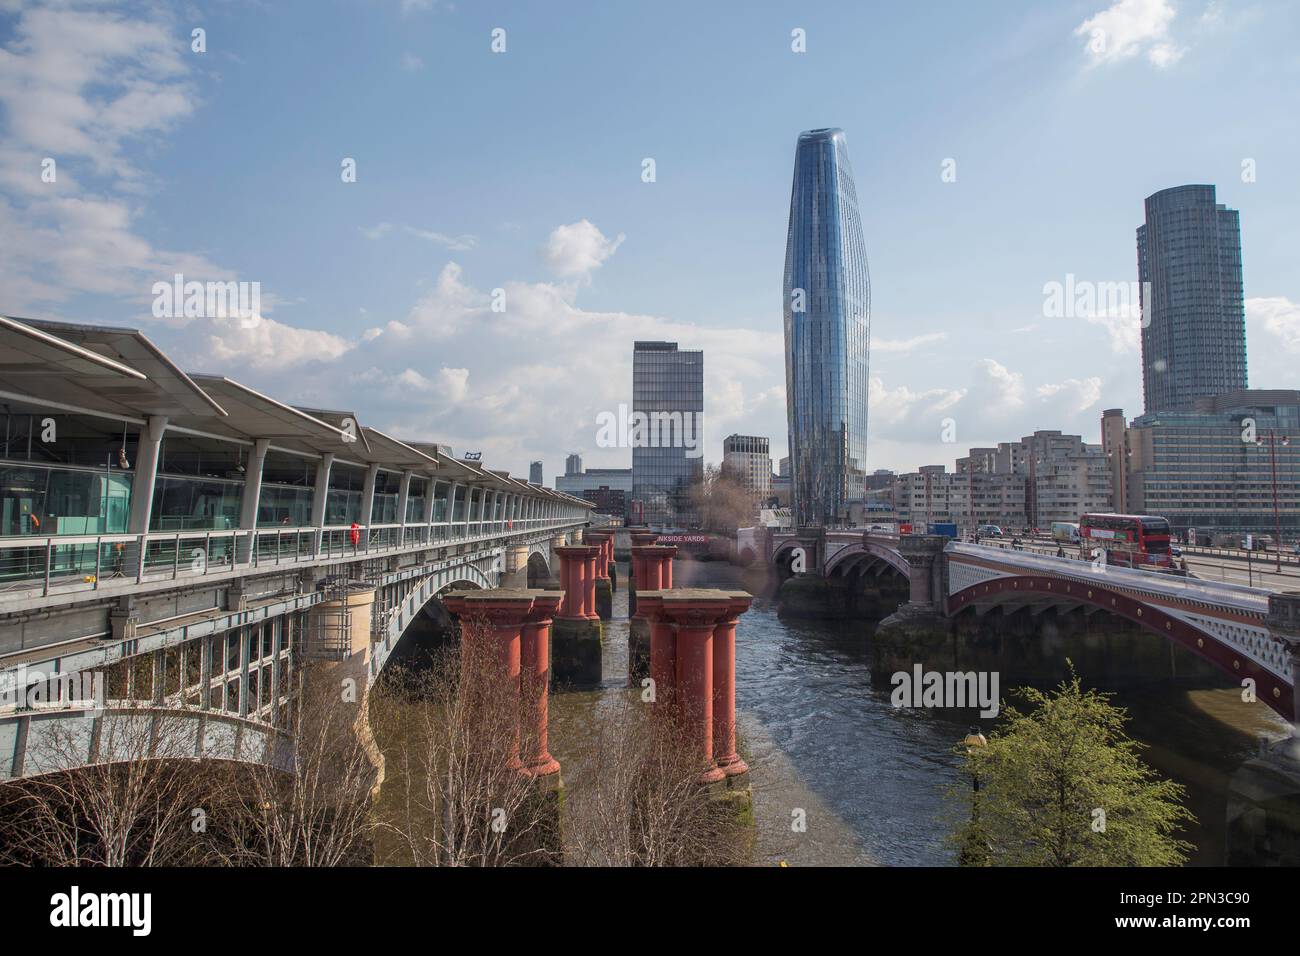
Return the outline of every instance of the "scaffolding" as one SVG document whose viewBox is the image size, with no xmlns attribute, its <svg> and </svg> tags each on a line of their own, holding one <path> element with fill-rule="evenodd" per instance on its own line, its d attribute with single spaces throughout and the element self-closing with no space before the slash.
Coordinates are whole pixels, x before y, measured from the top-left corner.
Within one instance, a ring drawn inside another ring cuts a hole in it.
<svg viewBox="0 0 1300 956">
<path fill-rule="evenodd" d="M 333 576 L 322 581 L 323 602 L 313 610 L 304 647 L 304 658 L 313 661 L 343 661 L 350 655 L 352 644 L 351 614 L 348 600 L 353 584 L 344 576 Z"/>
</svg>

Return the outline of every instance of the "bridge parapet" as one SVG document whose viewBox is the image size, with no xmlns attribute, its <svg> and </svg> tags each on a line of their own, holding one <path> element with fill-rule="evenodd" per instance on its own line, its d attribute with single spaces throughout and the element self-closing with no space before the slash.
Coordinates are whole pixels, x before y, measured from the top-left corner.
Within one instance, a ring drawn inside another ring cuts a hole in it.
<svg viewBox="0 0 1300 956">
<path fill-rule="evenodd" d="M 1293 712 L 1298 723 L 1292 725 L 1294 734 L 1300 726 L 1300 592 L 1293 591 L 1269 595 L 1268 626 L 1272 637 L 1285 646 L 1289 660 L 1293 699 Z"/>
</svg>

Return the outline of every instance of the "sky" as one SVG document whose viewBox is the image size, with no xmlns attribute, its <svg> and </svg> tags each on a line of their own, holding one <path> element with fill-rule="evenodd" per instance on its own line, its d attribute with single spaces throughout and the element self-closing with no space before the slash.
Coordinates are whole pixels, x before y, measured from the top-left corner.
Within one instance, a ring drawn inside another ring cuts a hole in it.
<svg viewBox="0 0 1300 956">
<path fill-rule="evenodd" d="M 733 432 L 771 436 L 774 462 L 787 448 L 781 287 L 795 140 L 802 130 L 836 125 L 846 132 L 864 227 L 872 286 L 868 469 L 913 470 L 1048 427 L 1098 441 L 1101 410 L 1142 411 L 1138 319 L 1121 311 L 1049 308 L 1050 284 L 1136 282 L 1135 234 L 1147 194 L 1183 183 L 1215 183 L 1219 201 L 1241 211 L 1250 385 L 1300 388 L 1300 216 L 1300 17 L 1290 3 L 1169 0 L 895 4 L 847 2 L 449 3 L 438 0 L 158 3 L 0 1 L 0 314 L 138 327 L 188 371 L 223 374 L 290 403 L 355 411 L 362 422 L 403 438 L 443 442 L 518 475 L 540 458 L 549 484 L 575 450 L 589 467 L 630 467 L 629 449 L 597 447 L 598 417 L 630 402 L 632 342 L 658 338 L 705 350 L 705 460 L 720 460 L 722 439 Z M 259 315 L 156 316 L 155 283 L 184 280 L 258 283 Z"/>
</svg>

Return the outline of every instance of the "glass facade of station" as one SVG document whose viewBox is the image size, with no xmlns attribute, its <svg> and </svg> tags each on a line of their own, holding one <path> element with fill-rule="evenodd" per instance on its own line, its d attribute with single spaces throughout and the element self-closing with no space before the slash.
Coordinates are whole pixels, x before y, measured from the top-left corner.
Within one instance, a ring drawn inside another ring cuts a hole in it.
<svg viewBox="0 0 1300 956">
<path fill-rule="evenodd" d="M 864 237 L 844 134 L 839 129 L 819 129 L 800 134 L 796 150 L 786 250 L 783 302 L 789 439 L 795 520 L 799 526 L 831 526 L 849 521 L 849 504 L 864 498 L 867 440 L 867 406 L 870 335 L 870 286 Z"/>
<path fill-rule="evenodd" d="M 136 428 L 86 416 L 60 415 L 5 414 L 4 436 L 0 451 L 0 537 L 117 533 L 127 531 L 137 440 Z"/>
</svg>

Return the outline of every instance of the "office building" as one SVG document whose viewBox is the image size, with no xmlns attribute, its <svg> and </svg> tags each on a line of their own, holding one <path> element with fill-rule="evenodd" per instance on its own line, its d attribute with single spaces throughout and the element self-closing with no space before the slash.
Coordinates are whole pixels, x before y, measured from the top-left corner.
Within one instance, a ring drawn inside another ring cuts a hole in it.
<svg viewBox="0 0 1300 956">
<path fill-rule="evenodd" d="M 1239 212 L 1217 203 L 1214 185 L 1187 185 L 1159 191 L 1145 200 L 1145 223 L 1137 229 L 1138 260 L 1142 299 L 1142 358 L 1145 413 L 1192 411 L 1197 398 L 1247 389 L 1246 339 Z"/>
<path fill-rule="evenodd" d="M 1145 414 L 1131 421 L 1126 432 L 1126 495 L 1132 512 L 1164 516 L 1181 536 L 1194 529 L 1202 543 L 1238 543 L 1246 533 L 1276 538 L 1278 524 L 1288 548 L 1300 537 L 1300 391 L 1254 389 L 1200 398 L 1192 411 Z"/>
<path fill-rule="evenodd" d="M 867 409 L 870 326 L 870 290 L 865 243 L 844 133 L 836 128 L 802 132 L 797 141 L 787 237 L 783 301 L 788 423 L 795 519 L 798 526 L 847 524 L 851 503 L 863 500 L 867 442 Z"/>
<path fill-rule="evenodd" d="M 593 468 L 573 475 L 557 476 L 555 483 L 556 490 L 593 503 L 597 513 L 612 515 L 628 519 L 628 505 L 632 489 L 632 469 Z"/>
<path fill-rule="evenodd" d="M 702 478 L 703 428 L 703 351 L 679 349 L 675 342 L 637 341 L 634 345 L 633 361 L 632 450 L 632 496 L 638 504 L 634 508 L 646 525 L 654 529 L 691 528 L 699 524 L 692 498 L 692 487 Z"/>
<path fill-rule="evenodd" d="M 768 438 L 764 437 L 733 434 L 723 440 L 723 472 L 739 482 L 761 501 L 768 499 L 771 495 L 772 467 Z"/>
</svg>

